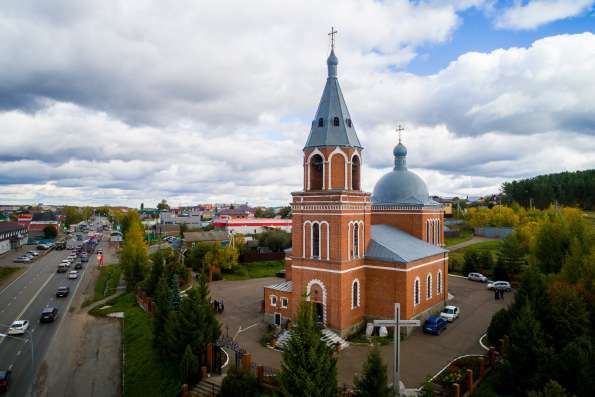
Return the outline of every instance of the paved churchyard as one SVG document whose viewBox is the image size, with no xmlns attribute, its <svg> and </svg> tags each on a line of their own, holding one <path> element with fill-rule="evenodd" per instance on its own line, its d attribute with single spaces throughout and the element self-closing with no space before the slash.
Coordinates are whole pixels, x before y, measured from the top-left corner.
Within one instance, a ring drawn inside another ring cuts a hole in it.
<svg viewBox="0 0 595 397">
<path fill-rule="evenodd" d="M 484 352 L 477 340 L 485 333 L 493 313 L 512 302 L 512 294 L 506 294 L 504 300 L 495 301 L 493 293 L 487 291 L 485 285 L 454 276 L 449 276 L 449 292 L 455 297 L 450 303 L 461 307 L 461 317 L 449 326 L 440 336 L 426 335 L 418 328 L 401 344 L 402 351 L 401 362 L 401 377 L 406 387 L 419 387 L 427 376 L 435 373 L 445 366 L 451 359 L 464 354 L 479 354 Z M 223 324 L 222 331 L 232 336 L 244 348 L 252 354 L 253 361 L 262 365 L 279 368 L 281 361 L 281 353 L 261 346 L 260 339 L 266 329 L 261 311 L 262 287 L 277 282 L 278 278 L 265 278 L 240 281 L 214 281 L 210 286 L 212 298 L 224 298 L 225 312 L 219 317 Z M 338 368 L 340 384 L 352 384 L 354 374 L 359 372 L 368 352 L 368 345 L 352 345 L 339 354 Z M 388 365 L 390 374 L 392 374 L 392 344 L 380 347 L 384 360 Z"/>
</svg>

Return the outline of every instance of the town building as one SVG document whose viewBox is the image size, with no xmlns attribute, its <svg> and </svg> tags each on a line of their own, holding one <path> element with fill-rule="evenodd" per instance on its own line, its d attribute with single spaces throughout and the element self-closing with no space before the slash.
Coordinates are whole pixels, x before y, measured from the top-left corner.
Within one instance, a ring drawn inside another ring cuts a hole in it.
<svg viewBox="0 0 595 397">
<path fill-rule="evenodd" d="M 0 255 L 10 251 L 10 250 L 14 250 L 26 244 L 28 240 L 28 233 L 27 226 L 19 224 L 18 222 L 0 222 Z"/>
<path fill-rule="evenodd" d="M 265 318 L 281 326 L 294 316 L 301 300 L 305 299 L 315 304 L 318 320 L 325 326 L 344 336 L 354 333 L 373 319 L 392 318 L 394 303 L 399 301 L 404 319 L 423 318 L 442 307 L 448 296 L 448 252 L 442 248 L 444 213 L 440 204 L 430 199 L 426 185 L 420 177 L 408 169 L 406 161 L 407 151 L 400 138 L 394 150 L 394 169 L 378 181 L 372 194 L 361 190 L 361 169 L 363 158 L 363 148 L 359 140 L 337 78 L 338 61 L 333 48 L 327 60 L 328 77 L 303 153 L 303 190 L 292 193 L 292 248 L 285 261 L 286 280 L 264 288 Z"/>
<path fill-rule="evenodd" d="M 49 226 L 54 229 L 57 234 L 59 231 L 59 222 L 57 217 L 54 213 L 48 212 L 41 212 L 32 214 L 31 220 L 28 225 L 29 238 L 34 239 L 43 239 L 45 236 L 44 229 Z"/>
<path fill-rule="evenodd" d="M 212 221 L 212 225 L 216 228 L 222 228 L 232 234 L 254 234 L 263 232 L 270 229 L 282 230 L 287 232 L 291 232 L 292 224 L 292 219 L 270 218 L 233 218 L 227 219 L 218 218 Z"/>
<path fill-rule="evenodd" d="M 184 233 L 183 241 L 187 248 L 191 248 L 199 243 L 219 243 L 223 246 L 229 245 L 230 241 L 230 236 L 227 232 L 223 231 L 203 231 L 199 232 L 188 232 Z"/>
</svg>

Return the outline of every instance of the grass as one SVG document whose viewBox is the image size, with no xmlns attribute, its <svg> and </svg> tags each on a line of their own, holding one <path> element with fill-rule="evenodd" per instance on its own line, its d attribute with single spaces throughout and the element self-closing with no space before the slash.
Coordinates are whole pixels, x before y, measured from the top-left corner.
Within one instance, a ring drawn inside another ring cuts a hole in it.
<svg viewBox="0 0 595 397">
<path fill-rule="evenodd" d="M 88 306 L 90 304 L 110 296 L 116 293 L 116 288 L 119 282 L 121 276 L 122 270 L 118 263 L 102 266 L 99 270 L 100 272 L 96 281 L 93 298 L 85 300 L 82 307 Z"/>
<path fill-rule="evenodd" d="M 92 315 L 103 316 L 115 312 L 125 312 L 123 323 L 124 363 L 124 397 L 141 396 L 145 397 L 176 396 L 180 393 L 181 383 L 177 369 L 161 358 L 153 347 L 152 332 L 152 320 L 150 315 L 142 310 L 137 304 L 134 293 L 127 293 L 114 299 L 108 303 L 111 307 L 102 310 L 98 308 L 91 311 Z"/>
<path fill-rule="evenodd" d="M 223 279 L 228 280 L 244 280 L 256 278 L 271 277 L 275 276 L 276 273 L 284 269 L 284 260 L 276 260 L 274 261 L 261 261 L 238 265 L 235 269 L 233 273 L 223 273 Z"/>
<path fill-rule="evenodd" d="M 471 230 L 461 230 L 459 237 L 445 238 L 445 245 L 448 247 L 467 241 L 473 238 L 473 234 Z"/>
<path fill-rule="evenodd" d="M 595 228 L 595 211 L 584 211 L 584 215 L 585 220 Z"/>
<path fill-rule="evenodd" d="M 0 267 L 0 282 L 1 284 L 3 280 L 8 277 L 12 274 L 20 270 L 22 268 L 20 267 Z"/>
<path fill-rule="evenodd" d="M 456 251 L 450 252 L 449 255 L 449 260 L 455 259 L 458 264 L 457 268 L 452 268 L 448 271 L 451 273 L 461 275 L 464 263 L 464 255 L 467 250 L 474 249 L 480 252 L 485 251 L 491 251 L 495 264 L 496 259 L 496 255 L 502 243 L 500 240 L 492 240 L 490 241 L 485 241 L 474 244 Z M 492 269 L 484 269 L 484 273 L 486 276 L 490 276 L 492 272 Z"/>
</svg>

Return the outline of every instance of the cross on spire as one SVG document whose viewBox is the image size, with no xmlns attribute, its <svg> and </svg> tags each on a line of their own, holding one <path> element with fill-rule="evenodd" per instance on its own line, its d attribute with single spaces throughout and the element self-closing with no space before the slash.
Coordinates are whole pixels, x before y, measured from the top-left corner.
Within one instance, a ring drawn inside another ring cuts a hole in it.
<svg viewBox="0 0 595 397">
<path fill-rule="evenodd" d="M 331 37 L 331 49 L 334 49 L 335 37 L 334 37 L 337 33 L 338 31 L 333 28 L 335 27 L 331 27 L 331 32 L 327 34 Z"/>
<path fill-rule="evenodd" d="M 398 142 L 401 143 L 402 133 L 405 129 L 401 124 L 398 124 L 396 130 L 396 131 L 398 134 Z"/>
</svg>

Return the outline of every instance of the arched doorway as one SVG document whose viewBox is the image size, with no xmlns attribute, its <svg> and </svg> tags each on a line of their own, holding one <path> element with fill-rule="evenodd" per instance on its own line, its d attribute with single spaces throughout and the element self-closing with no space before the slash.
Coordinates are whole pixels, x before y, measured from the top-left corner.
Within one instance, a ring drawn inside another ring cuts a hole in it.
<svg viewBox="0 0 595 397">
<path fill-rule="evenodd" d="M 309 280 L 306 290 L 306 300 L 313 303 L 315 306 L 315 310 L 317 317 L 317 321 L 325 325 L 327 321 L 327 313 L 326 309 L 327 299 L 327 291 L 325 286 L 322 281 L 317 279 Z"/>
</svg>

